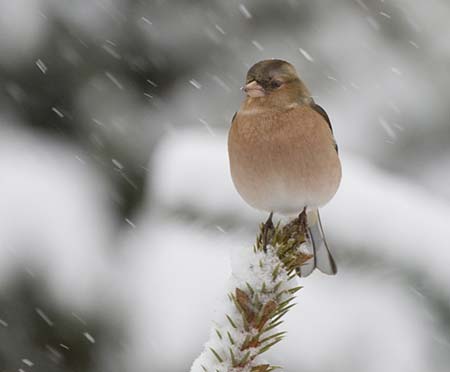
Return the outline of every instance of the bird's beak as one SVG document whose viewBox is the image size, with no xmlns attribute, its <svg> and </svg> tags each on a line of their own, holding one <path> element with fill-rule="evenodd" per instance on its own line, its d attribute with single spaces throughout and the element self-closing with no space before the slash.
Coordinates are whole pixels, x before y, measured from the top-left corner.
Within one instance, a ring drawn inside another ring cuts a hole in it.
<svg viewBox="0 0 450 372">
<path fill-rule="evenodd" d="M 249 83 L 245 85 L 242 89 L 245 92 L 247 96 L 252 97 L 260 97 L 265 96 L 266 93 L 263 87 L 255 81 L 254 80 Z"/>
</svg>

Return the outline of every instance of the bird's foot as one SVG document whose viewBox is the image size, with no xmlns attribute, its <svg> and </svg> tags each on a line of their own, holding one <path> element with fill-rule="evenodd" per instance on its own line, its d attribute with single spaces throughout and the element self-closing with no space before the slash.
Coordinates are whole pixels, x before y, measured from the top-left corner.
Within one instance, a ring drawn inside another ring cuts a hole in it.
<svg viewBox="0 0 450 372">
<path fill-rule="evenodd" d="M 262 237 L 262 242 L 264 251 L 266 251 L 266 248 L 269 241 L 269 234 L 273 232 L 274 226 L 272 219 L 273 215 L 273 212 L 271 212 L 267 220 L 264 224 L 263 226 Z"/>
<path fill-rule="evenodd" d="M 306 207 L 304 207 L 303 211 L 299 214 L 298 218 L 299 222 L 299 227 L 300 233 L 305 235 L 306 236 L 308 235 L 307 216 L 306 211 Z"/>
</svg>

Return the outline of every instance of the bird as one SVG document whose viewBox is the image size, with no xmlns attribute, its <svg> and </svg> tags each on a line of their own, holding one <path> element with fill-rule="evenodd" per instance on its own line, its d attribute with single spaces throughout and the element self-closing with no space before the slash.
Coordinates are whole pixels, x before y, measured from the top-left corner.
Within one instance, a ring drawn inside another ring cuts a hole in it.
<svg viewBox="0 0 450 372">
<path fill-rule="evenodd" d="M 315 102 L 305 84 L 300 78 L 294 66 L 288 62 L 278 59 L 269 59 L 257 62 L 248 70 L 243 88 L 245 97 L 239 109 L 232 118 L 232 122 L 228 135 L 228 149 L 230 173 L 234 185 L 243 200 L 253 208 L 270 213 L 265 226 L 271 225 L 273 212 L 288 216 L 297 215 L 304 218 L 306 231 L 311 243 L 313 258 L 297 270 L 300 277 L 308 276 L 316 268 L 326 274 L 333 275 L 337 273 L 337 266 L 326 241 L 318 209 L 330 201 L 338 190 L 342 173 L 338 150 L 330 120 L 325 110 Z"/>
</svg>

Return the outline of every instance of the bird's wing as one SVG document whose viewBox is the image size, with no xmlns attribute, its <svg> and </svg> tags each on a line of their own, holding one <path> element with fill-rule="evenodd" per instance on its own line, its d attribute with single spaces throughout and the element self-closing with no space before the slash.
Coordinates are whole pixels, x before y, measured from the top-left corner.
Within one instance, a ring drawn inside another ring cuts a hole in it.
<svg viewBox="0 0 450 372">
<path fill-rule="evenodd" d="M 329 117 L 324 109 L 319 105 L 314 102 L 313 101 L 310 105 L 312 109 L 321 115 L 326 121 L 327 122 L 332 134 L 333 134 L 333 129 Z M 338 147 L 335 139 L 333 135 L 334 145 L 337 153 L 338 151 Z"/>
<path fill-rule="evenodd" d="M 235 118 L 236 118 L 237 112 L 235 112 L 231 120 L 231 123 L 233 123 Z"/>
</svg>

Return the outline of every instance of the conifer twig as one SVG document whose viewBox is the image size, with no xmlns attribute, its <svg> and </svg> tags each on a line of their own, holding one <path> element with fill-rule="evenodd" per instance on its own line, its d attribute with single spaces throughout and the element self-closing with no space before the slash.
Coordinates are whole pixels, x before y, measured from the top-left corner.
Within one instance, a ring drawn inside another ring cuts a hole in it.
<svg viewBox="0 0 450 372">
<path fill-rule="evenodd" d="M 261 360 L 261 355 L 278 343 L 284 338 L 286 332 L 278 331 L 277 327 L 282 324 L 284 315 L 295 305 L 293 301 L 300 287 L 295 285 L 296 269 L 312 257 L 304 248 L 307 241 L 304 229 L 300 219 L 296 218 L 282 227 L 279 223 L 268 230 L 262 224 L 251 254 L 244 266 L 242 273 L 233 273 L 234 281 L 232 290 L 229 296 L 228 311 L 214 328 L 202 354 L 198 357 L 191 368 L 191 372 L 269 372 L 279 368 Z"/>
</svg>

